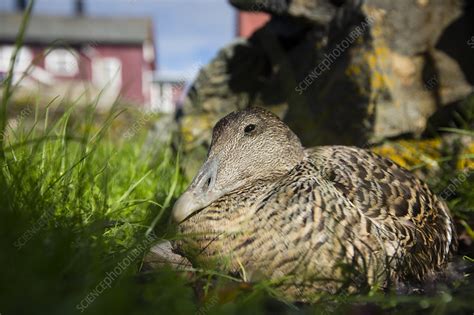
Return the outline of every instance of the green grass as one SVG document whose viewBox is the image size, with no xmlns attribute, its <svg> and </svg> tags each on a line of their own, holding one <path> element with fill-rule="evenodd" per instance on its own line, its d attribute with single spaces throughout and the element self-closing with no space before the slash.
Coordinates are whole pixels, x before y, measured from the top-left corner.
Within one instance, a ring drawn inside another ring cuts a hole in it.
<svg viewBox="0 0 474 315">
<path fill-rule="evenodd" d="M 175 155 L 168 146 L 158 146 L 153 150 L 144 145 L 146 140 L 137 136 L 134 141 L 117 143 L 108 138 L 105 129 L 96 128 L 94 124 L 85 122 L 82 131 L 69 130 L 69 112 L 51 126 L 38 126 L 19 132 L 16 138 L 10 139 L 1 168 L 0 187 L 0 240 L 2 251 L 0 258 L 0 309 L 2 314 L 36 313 L 61 314 L 73 312 L 77 303 L 110 271 L 139 244 L 144 242 L 147 230 L 155 221 L 157 229 L 162 232 L 155 237 L 165 237 L 168 231 L 159 228 L 167 222 L 166 205 L 182 190 L 183 182 L 176 165 Z M 90 311 L 110 308 L 127 313 L 127 309 L 138 302 L 146 288 L 139 286 L 135 276 L 144 252 L 127 268 L 106 292 L 91 305 Z M 162 276 L 163 286 L 157 286 L 166 292 L 161 298 L 167 298 L 169 287 L 165 283 L 171 281 L 174 287 L 179 288 L 179 276 L 170 273 Z M 186 303 L 179 303 L 175 303 L 176 309 L 186 309 Z M 182 296 L 190 295 L 190 289 L 183 286 Z M 38 117 L 37 123 L 47 121 L 46 117 Z M 113 116 L 101 124 L 106 125 Z"/>
<path fill-rule="evenodd" d="M 48 106 L 37 104 L 21 114 L 20 127 L 13 129 L 8 126 L 7 113 L 17 113 L 11 100 L 12 81 L 7 79 L 2 85 L 3 92 L 0 131 L 0 315 L 23 314 L 300 314 L 338 314 L 349 313 L 376 314 L 386 312 L 394 314 L 409 314 L 417 312 L 432 314 L 472 314 L 474 293 L 473 279 L 442 285 L 433 294 L 403 295 L 373 291 L 366 294 L 325 296 L 315 305 L 289 303 L 278 297 L 270 282 L 260 282 L 249 285 L 213 270 L 201 270 L 193 272 L 179 272 L 166 268 L 145 272 L 141 271 L 143 256 L 154 242 L 177 237 L 169 221 L 170 206 L 185 187 L 186 181 L 179 168 L 179 155 L 166 143 L 155 143 L 147 138 L 147 126 L 142 124 L 129 141 L 122 135 L 142 114 L 113 109 L 107 114 L 96 114 L 93 104 L 85 109 L 57 100 Z M 474 224 L 474 181 L 471 175 L 459 185 L 448 201 L 461 226 L 459 230 L 468 232 Z M 431 185 L 440 194 L 459 173 L 448 163 Z M 461 253 L 471 257 L 472 246 Z M 16 46 L 21 45 L 21 33 Z"/>
</svg>

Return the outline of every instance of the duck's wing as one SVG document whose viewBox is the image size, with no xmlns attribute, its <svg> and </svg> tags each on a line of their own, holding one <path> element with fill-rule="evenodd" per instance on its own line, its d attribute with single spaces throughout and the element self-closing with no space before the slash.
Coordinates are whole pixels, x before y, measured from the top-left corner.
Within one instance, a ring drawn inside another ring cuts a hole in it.
<svg viewBox="0 0 474 315">
<path fill-rule="evenodd" d="M 360 282 L 367 281 L 371 283 L 378 281 L 387 274 L 387 264 L 393 264 L 385 259 L 393 256 L 395 249 L 380 244 L 386 233 L 370 222 L 340 190 L 336 189 L 334 183 L 319 174 L 316 166 L 309 159 L 300 163 L 287 174 L 275 182 L 267 192 L 256 202 L 252 216 L 252 230 L 245 235 L 259 235 L 251 239 L 250 250 L 248 237 L 242 238 L 232 252 L 242 257 L 252 251 L 252 256 L 259 255 L 264 262 L 263 267 L 272 277 L 290 275 L 306 279 L 315 277 L 320 288 L 334 290 L 341 287 L 341 281 L 347 278 L 357 278 L 362 275 Z M 342 274 L 347 271 L 352 274 L 346 277 Z M 370 233 L 364 232 L 370 228 Z M 351 277 L 354 273 L 358 277 Z M 296 287 L 302 287 L 301 283 Z"/>
<path fill-rule="evenodd" d="M 432 193 L 426 184 L 422 182 L 412 174 L 390 160 L 365 150 L 353 147 L 331 146 L 308 150 L 309 161 L 314 164 L 318 174 L 329 183 L 357 208 L 370 223 L 396 237 L 408 258 L 414 260 L 414 264 L 428 265 L 435 267 L 445 264 L 451 253 L 457 246 L 454 226 L 446 204 Z"/>
</svg>

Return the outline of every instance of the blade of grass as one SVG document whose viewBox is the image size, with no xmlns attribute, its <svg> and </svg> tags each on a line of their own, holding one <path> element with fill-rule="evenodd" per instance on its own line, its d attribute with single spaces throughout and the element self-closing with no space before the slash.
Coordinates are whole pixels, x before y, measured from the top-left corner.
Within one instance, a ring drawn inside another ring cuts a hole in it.
<svg viewBox="0 0 474 315">
<path fill-rule="evenodd" d="M 170 189 L 163 204 L 163 206 L 160 211 L 154 219 L 149 227 L 146 232 L 146 236 L 149 236 L 153 231 L 160 218 L 161 218 L 165 210 L 169 205 L 173 197 L 178 184 L 179 178 L 180 173 L 179 162 L 180 157 L 178 152 L 176 160 L 175 168 L 171 184 Z"/>
<path fill-rule="evenodd" d="M 7 122 L 7 109 L 11 96 L 11 91 L 13 80 L 15 64 L 20 50 L 23 44 L 23 40 L 29 23 L 33 7 L 35 0 L 30 0 L 26 8 L 15 43 L 13 53 L 10 60 L 10 66 L 8 72 L 7 77 L 3 84 L 3 94 L 0 111 L 0 134 L 4 134 L 6 128 Z M 5 160 L 4 143 L 3 137 L 0 137 L 0 160 Z"/>
<path fill-rule="evenodd" d="M 474 137 L 474 131 L 469 130 L 465 129 L 449 128 L 440 128 L 440 130 L 454 133 L 462 135 L 466 135 Z"/>
<path fill-rule="evenodd" d="M 111 211 L 115 211 L 117 208 L 117 207 L 121 205 L 122 201 L 126 199 L 136 188 L 151 172 L 151 170 L 148 171 L 148 172 L 137 181 L 131 185 L 127 191 L 117 200 L 115 204 L 111 209 Z M 106 214 L 109 214 L 109 211 L 107 211 Z"/>
</svg>

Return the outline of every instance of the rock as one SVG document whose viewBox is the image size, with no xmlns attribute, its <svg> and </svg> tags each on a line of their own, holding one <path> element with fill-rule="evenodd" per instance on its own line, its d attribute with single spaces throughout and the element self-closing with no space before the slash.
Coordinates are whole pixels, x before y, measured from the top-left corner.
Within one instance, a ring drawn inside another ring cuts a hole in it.
<svg viewBox="0 0 474 315">
<path fill-rule="evenodd" d="M 152 247 L 149 252 L 145 255 L 144 260 L 144 270 L 152 270 L 161 267 L 166 266 L 170 266 L 174 269 L 179 270 L 184 270 L 192 267 L 191 263 L 184 257 L 173 252 L 171 243 L 168 241 L 164 241 L 157 244 Z"/>
<path fill-rule="evenodd" d="M 326 144 L 340 144 L 364 146 L 382 139 L 406 134 L 421 135 L 429 118 L 441 107 L 461 99 L 471 92 L 474 82 L 474 48 L 470 48 L 468 41 L 474 35 L 472 27 L 473 5 L 464 5 L 459 1 L 428 0 L 406 1 L 372 0 L 292 0 L 230 0 L 231 4 L 242 10 L 267 12 L 273 15 L 271 20 L 248 39 L 239 39 L 223 48 L 215 58 L 201 70 L 184 103 L 181 125 L 185 151 L 190 153 L 197 165 L 204 156 L 210 139 L 212 125 L 220 118 L 231 111 L 248 106 L 262 106 L 274 111 L 296 132 L 306 146 Z"/>
</svg>

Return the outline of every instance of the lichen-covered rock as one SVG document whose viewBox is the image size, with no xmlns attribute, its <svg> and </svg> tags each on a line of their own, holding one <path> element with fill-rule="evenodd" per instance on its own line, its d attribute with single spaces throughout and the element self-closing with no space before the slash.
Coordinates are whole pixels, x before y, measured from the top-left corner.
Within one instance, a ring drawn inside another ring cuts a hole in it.
<svg viewBox="0 0 474 315">
<path fill-rule="evenodd" d="M 223 48 L 212 62 L 204 67 L 195 81 L 184 103 L 181 127 L 186 152 L 199 152 L 193 159 L 203 155 L 210 139 L 210 129 L 218 119 L 231 111 L 249 106 L 262 106 L 274 111 L 290 126 L 307 146 L 326 144 L 346 144 L 363 146 L 383 138 L 407 134 L 418 135 L 422 133 L 430 116 L 440 107 L 458 101 L 471 92 L 474 81 L 474 49 L 468 45 L 472 30 L 473 7 L 456 0 L 419 0 L 415 1 L 359 0 L 338 1 L 334 0 L 230 0 L 231 4 L 242 10 L 269 12 L 273 18 L 248 40 L 240 39 Z"/>
</svg>

